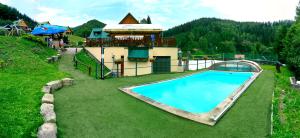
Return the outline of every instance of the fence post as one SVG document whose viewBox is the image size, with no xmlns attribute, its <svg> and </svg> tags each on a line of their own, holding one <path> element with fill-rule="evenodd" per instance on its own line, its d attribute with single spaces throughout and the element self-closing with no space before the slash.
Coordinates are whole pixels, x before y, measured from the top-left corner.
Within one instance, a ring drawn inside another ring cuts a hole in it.
<svg viewBox="0 0 300 138">
<path fill-rule="evenodd" d="M 119 64 L 117 64 L 117 77 L 119 77 Z"/>
<path fill-rule="evenodd" d="M 197 60 L 197 71 L 198 69 L 198 58 Z"/>
<path fill-rule="evenodd" d="M 101 79 L 104 80 L 104 48 L 102 44 L 101 49 Z"/>
<path fill-rule="evenodd" d="M 75 58 L 75 68 L 78 69 L 78 62 Z"/>
<path fill-rule="evenodd" d="M 98 79 L 98 65 L 96 61 L 95 70 L 95 78 Z"/>
<path fill-rule="evenodd" d="M 206 63 L 206 59 L 204 59 L 205 61 L 205 70 L 207 68 Z"/>
<path fill-rule="evenodd" d="M 88 66 L 88 73 L 90 77 L 91 74 L 91 66 Z"/>
<path fill-rule="evenodd" d="M 137 58 L 136 60 L 136 72 L 135 73 L 137 77 Z"/>
<path fill-rule="evenodd" d="M 223 52 L 223 61 L 225 61 L 225 54 Z"/>
</svg>

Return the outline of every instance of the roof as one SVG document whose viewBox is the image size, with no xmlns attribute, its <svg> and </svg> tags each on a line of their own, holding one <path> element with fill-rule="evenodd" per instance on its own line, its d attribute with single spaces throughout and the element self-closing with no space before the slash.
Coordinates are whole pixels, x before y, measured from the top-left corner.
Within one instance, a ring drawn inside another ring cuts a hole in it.
<svg viewBox="0 0 300 138">
<path fill-rule="evenodd" d="M 66 32 L 73 32 L 73 31 L 68 25 Z"/>
<path fill-rule="evenodd" d="M 163 31 L 162 27 L 160 25 L 150 24 L 117 24 L 113 25 L 106 25 L 103 29 L 103 31 L 108 32 L 159 32 Z"/>
<path fill-rule="evenodd" d="M 108 38 L 108 34 L 101 29 L 103 28 L 93 28 L 91 32 L 89 37 L 87 37 L 93 39 L 102 38 Z M 95 33 L 98 32 L 100 33 Z"/>
<path fill-rule="evenodd" d="M 119 24 L 139 24 L 139 21 L 130 13 L 128 13 L 120 22 Z"/>
<path fill-rule="evenodd" d="M 47 21 L 38 23 L 40 25 L 48 24 L 51 25 L 49 21 Z"/>
<path fill-rule="evenodd" d="M 21 20 L 14 21 L 13 24 L 15 24 L 17 26 L 28 27 L 24 20 L 20 19 Z"/>
</svg>

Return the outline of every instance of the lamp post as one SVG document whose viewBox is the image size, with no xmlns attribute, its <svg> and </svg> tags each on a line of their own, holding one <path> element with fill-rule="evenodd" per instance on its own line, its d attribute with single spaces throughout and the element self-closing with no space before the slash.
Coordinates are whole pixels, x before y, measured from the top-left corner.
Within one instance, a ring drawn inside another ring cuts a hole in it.
<svg viewBox="0 0 300 138">
<path fill-rule="evenodd" d="M 104 48 L 102 44 L 101 47 L 101 79 L 104 80 Z"/>
<path fill-rule="evenodd" d="M 179 49 L 178 54 L 179 64 L 177 65 L 182 66 L 182 53 L 181 49 Z"/>
</svg>

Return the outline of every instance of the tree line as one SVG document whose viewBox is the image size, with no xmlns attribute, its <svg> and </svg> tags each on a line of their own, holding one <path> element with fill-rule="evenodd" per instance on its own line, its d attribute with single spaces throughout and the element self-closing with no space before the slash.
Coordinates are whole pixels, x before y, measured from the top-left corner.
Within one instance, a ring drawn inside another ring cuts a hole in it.
<svg viewBox="0 0 300 138">
<path fill-rule="evenodd" d="M 178 47 L 185 51 L 190 51 L 194 54 L 204 54 L 227 53 L 242 53 L 265 54 L 278 54 L 282 48 L 282 41 L 276 40 L 283 38 L 282 33 L 285 33 L 287 29 L 293 24 L 293 21 L 281 21 L 272 23 L 270 22 L 263 23 L 255 22 L 238 22 L 230 20 L 225 20 L 214 18 L 202 18 L 175 27 L 168 30 L 163 33 L 164 37 L 169 37 L 173 36 L 176 37 Z"/>
<path fill-rule="evenodd" d="M 34 28 L 37 24 L 38 23 L 26 15 L 21 13 L 16 9 L 0 3 L 0 26 L 6 25 L 8 24 L 12 24 L 14 20 L 15 21 L 21 19 L 23 19 L 30 28 Z"/>
</svg>

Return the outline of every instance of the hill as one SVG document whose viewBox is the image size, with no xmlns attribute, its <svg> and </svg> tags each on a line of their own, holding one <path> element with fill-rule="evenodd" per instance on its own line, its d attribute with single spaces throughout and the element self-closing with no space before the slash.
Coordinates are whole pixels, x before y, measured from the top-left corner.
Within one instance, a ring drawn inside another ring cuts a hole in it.
<svg viewBox="0 0 300 138">
<path fill-rule="evenodd" d="M 164 37 L 169 37 L 173 36 L 176 37 L 178 46 L 184 51 L 190 50 L 195 54 L 203 54 L 226 53 L 242 53 L 265 54 L 270 54 L 277 53 L 280 52 L 276 49 L 280 42 L 275 43 L 279 33 L 280 33 L 279 28 L 289 28 L 293 22 L 291 21 L 284 21 L 272 23 L 246 22 L 238 22 L 230 20 L 225 20 L 214 18 L 201 18 L 172 28 L 164 32 Z"/>
<path fill-rule="evenodd" d="M 31 29 L 32 28 L 35 26 L 36 26 L 37 22 L 32 19 L 26 15 L 25 14 L 21 14 L 18 10 L 12 7 L 10 7 L 6 5 L 0 3 L 0 26 L 7 25 L 5 24 L 10 24 L 14 21 L 19 19 L 23 19 Z"/>
<path fill-rule="evenodd" d="M 43 122 L 42 118 L 39 112 L 40 110 L 41 98 L 43 94 L 41 91 L 42 86 L 46 83 L 52 80 L 60 79 L 66 76 L 66 74 L 58 71 L 57 65 L 53 64 L 49 64 L 46 62 L 46 58 L 57 53 L 55 50 L 48 48 L 37 43 L 29 41 L 19 37 L 8 37 L 0 36 L 0 62 L 2 63 L 0 67 L 0 100 L 1 102 L 0 107 L 1 111 L 0 118 L 0 137 L 30 137 L 35 136 L 37 129 Z"/>
<path fill-rule="evenodd" d="M 92 29 L 95 28 L 103 28 L 106 24 L 103 23 L 95 19 L 93 20 L 91 20 L 79 26 L 73 28 L 74 34 L 75 35 L 82 37 L 86 37 L 90 35 Z"/>
</svg>

